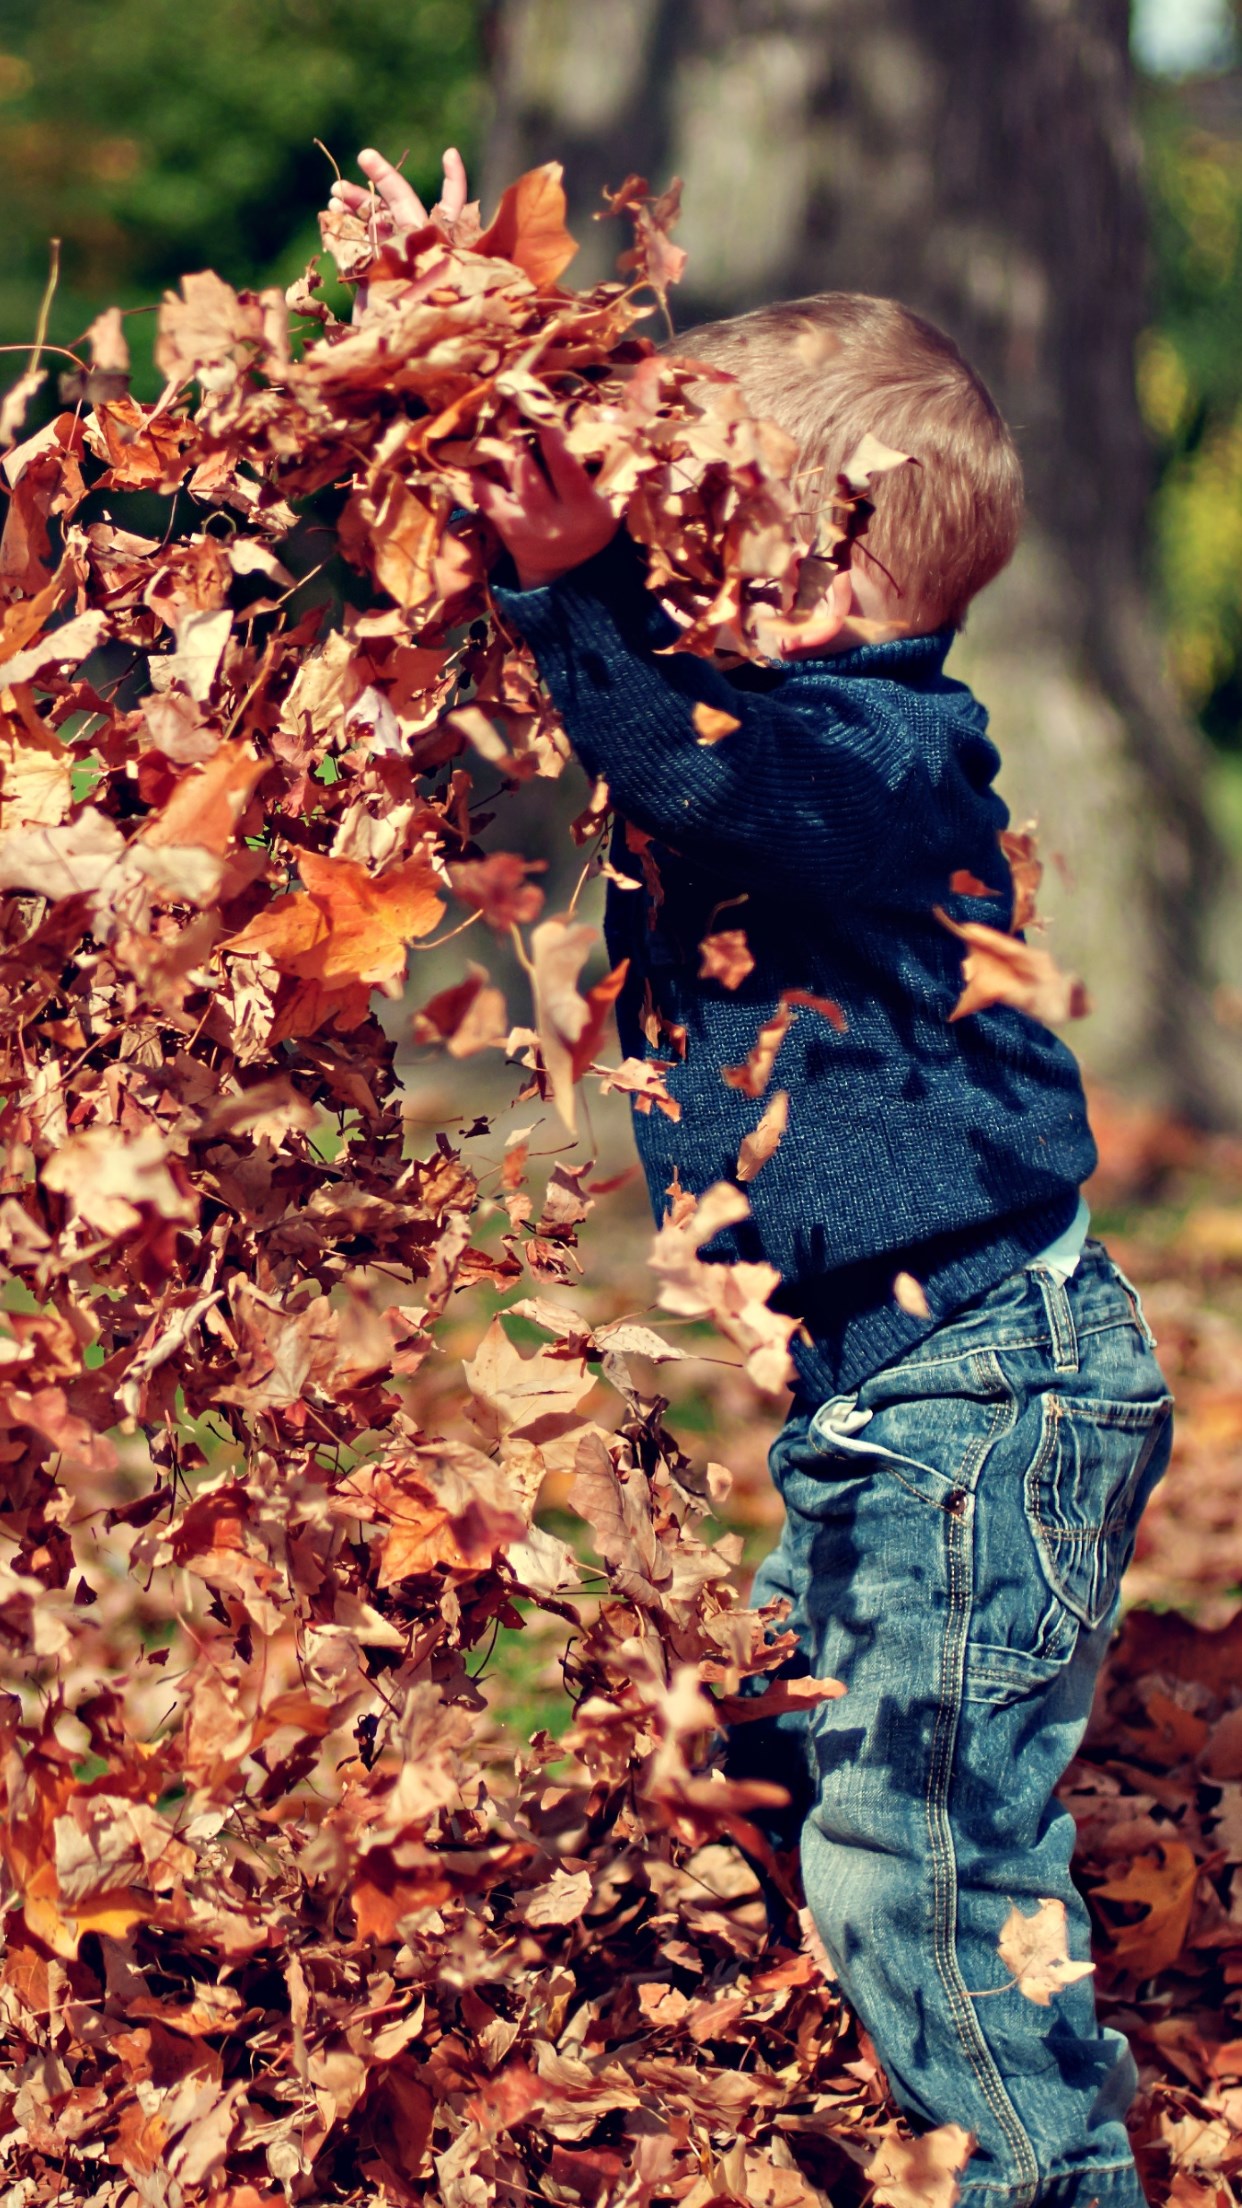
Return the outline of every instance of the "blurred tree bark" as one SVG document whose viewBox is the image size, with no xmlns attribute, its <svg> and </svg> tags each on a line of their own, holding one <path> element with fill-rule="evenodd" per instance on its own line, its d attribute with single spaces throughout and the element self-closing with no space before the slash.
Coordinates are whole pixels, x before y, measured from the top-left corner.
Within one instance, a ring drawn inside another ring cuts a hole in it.
<svg viewBox="0 0 1242 2208">
<path fill-rule="evenodd" d="M 620 240 L 590 219 L 602 188 L 638 168 L 660 185 L 681 174 L 689 271 L 675 310 L 678 327 L 775 298 L 835 287 L 898 296 L 948 328 L 986 376 L 1016 431 L 1027 467 L 1031 520 L 1019 560 L 980 602 L 950 664 L 982 694 L 1006 759 L 1004 787 L 1017 819 L 1039 815 L 1053 945 L 1088 981 L 1097 1011 L 1073 1038 L 1094 1071 L 1206 1121 L 1236 1122 L 1242 1110 L 1242 1047 L 1212 1015 L 1212 962 L 1224 939 L 1225 864 L 1207 814 L 1206 746 L 1169 689 L 1142 566 L 1152 463 L 1134 392 L 1134 344 L 1145 319 L 1146 220 L 1128 48 L 1128 0 L 935 0 L 615 0 L 588 10 L 573 0 L 495 0 L 491 20 L 495 107 L 484 198 L 534 162 L 563 159 L 580 253 L 577 281 L 605 273 Z"/>
</svg>

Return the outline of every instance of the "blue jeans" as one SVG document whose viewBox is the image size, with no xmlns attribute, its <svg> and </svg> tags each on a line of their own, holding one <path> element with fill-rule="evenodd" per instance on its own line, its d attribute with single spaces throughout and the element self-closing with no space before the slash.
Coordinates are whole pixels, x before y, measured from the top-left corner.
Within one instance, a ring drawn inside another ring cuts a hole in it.
<svg viewBox="0 0 1242 2208">
<path fill-rule="evenodd" d="M 996 1948 L 1008 1912 L 1056 1896 L 1068 1910 L 1070 1955 L 1089 1959 L 1088 1915 L 1069 1874 L 1075 1827 L 1053 1792 L 1083 1733 L 1143 1505 L 1168 1462 L 1172 1406 L 1137 1299 L 1100 1244 L 1090 1243 L 1068 1284 L 1038 1265 L 1013 1275 L 847 1396 L 796 1408 L 770 1453 L 787 1520 L 778 1546 L 757 1574 L 754 1604 L 787 1598 L 801 1653 L 790 1668 L 843 1681 L 844 1698 L 734 1730 L 730 1766 L 785 1783 L 794 1799 L 806 1898 L 845 1995 L 870 2032 L 896 2097 L 919 2128 L 954 2120 L 978 2141 L 961 2181 L 968 2201 L 1136 2208 L 1143 2200 L 1123 2123 L 1137 2077 L 1125 2039 L 1097 2025 L 1090 1977 L 1038 2005 L 1012 1986 Z"/>
</svg>

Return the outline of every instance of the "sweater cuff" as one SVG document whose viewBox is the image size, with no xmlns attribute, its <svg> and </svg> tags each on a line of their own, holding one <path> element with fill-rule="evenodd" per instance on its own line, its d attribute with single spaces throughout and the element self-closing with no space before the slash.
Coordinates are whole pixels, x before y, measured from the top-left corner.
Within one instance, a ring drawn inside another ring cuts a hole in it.
<svg viewBox="0 0 1242 2208">
<path fill-rule="evenodd" d="M 646 585 L 646 558 L 623 527 L 601 552 L 547 584 L 523 590 L 518 583 L 512 561 L 505 553 L 492 574 L 492 597 L 538 655 L 540 642 L 564 637 L 563 615 L 604 612 L 629 644 L 651 651 L 674 641 L 679 629 Z"/>
</svg>

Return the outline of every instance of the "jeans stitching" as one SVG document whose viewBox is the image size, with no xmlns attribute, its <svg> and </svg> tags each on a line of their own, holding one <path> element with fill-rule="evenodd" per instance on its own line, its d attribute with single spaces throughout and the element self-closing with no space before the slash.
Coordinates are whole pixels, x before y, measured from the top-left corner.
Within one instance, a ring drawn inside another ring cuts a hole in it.
<svg viewBox="0 0 1242 2208">
<path fill-rule="evenodd" d="M 942 1356 L 926 1357 L 914 1352 L 901 1360 L 902 1370 L 917 1373 L 939 1370 L 947 1366 L 973 1360 L 981 1353 L 978 1341 L 965 1342 Z M 1051 1346 L 1047 1331 L 1032 1335 L 1011 1336 L 1002 1329 L 990 1334 L 988 1349 L 1007 1352 L 1045 1349 Z M 1115 1318 L 1092 1324 L 1078 1323 L 1075 1330 L 1079 1344 L 1096 1335 L 1135 1327 L 1133 1312 L 1128 1310 Z M 978 1331 L 982 1334 L 988 1331 L 981 1321 Z M 948 1320 L 946 1327 L 955 1322 Z"/>
<path fill-rule="evenodd" d="M 1080 1368 L 1079 1347 L 1069 1298 L 1065 1282 L 1048 1268 L 1034 1265 L 1031 1270 L 1041 1292 L 1047 1317 L 1055 1370 L 1059 1372 L 1077 1372 Z"/>
<path fill-rule="evenodd" d="M 944 1641 L 938 1702 L 925 1798 L 933 1888 L 933 1946 L 937 1968 L 967 2061 L 1026 2181 L 1011 2189 L 1014 2208 L 1032 2208 L 1040 2177 L 1032 2143 L 1014 2106 L 983 2033 L 958 1963 L 956 1948 L 957 1883 L 955 1850 L 948 1812 L 948 1792 L 964 1694 L 964 1668 L 968 1638 L 972 1588 L 971 1556 L 966 1547 L 967 1526 L 973 1527 L 973 1511 L 947 1516 L 947 1585 L 949 1614 Z M 1014 1423 L 1015 1402 L 1007 1390 L 1007 1400 L 994 1406 L 989 1433 L 968 1451 L 957 1476 L 961 1486 L 975 1489 L 983 1463 L 1003 1430 Z M 973 1359 L 978 1378 L 1002 1378 L 994 1356 L 986 1352 Z"/>
<path fill-rule="evenodd" d="M 952 1518 L 957 1514 L 953 1506 L 952 1497 L 941 1500 L 929 1495 L 895 1469 L 894 1465 L 890 1462 L 884 1468 L 918 1501 Z M 934 1467 L 923 1467 L 922 1469 L 934 1472 Z M 915 1460 L 902 1460 L 909 1462 Z"/>
<path fill-rule="evenodd" d="M 1063 1552 L 1069 1547 L 1074 1561 L 1085 1555 L 1093 1562 L 1097 1551 L 1101 1568 L 1108 1562 L 1104 1553 L 1107 1542 L 1126 1527 L 1137 1485 L 1159 1437 L 1161 1409 L 1167 1414 L 1171 1399 L 1151 1404 L 1152 1413 L 1146 1428 L 1120 1419 L 1114 1422 L 1118 1431 L 1132 1432 L 1134 1440 L 1142 1442 L 1138 1459 L 1112 1510 L 1099 1526 L 1068 1528 L 1055 1525 L 1045 1519 L 1039 1484 L 1046 1468 L 1056 1457 L 1064 1414 L 1057 1396 L 1047 1395 L 1041 1441 L 1025 1477 L 1026 1507 L 1048 1582 L 1056 1599 L 1094 1631 L 1108 1610 L 1107 1606 L 1093 1615 L 1098 1606 L 1067 1592 Z M 1137 1410 L 1148 1406 L 1118 1407 Z"/>
<path fill-rule="evenodd" d="M 1153 1353 L 1158 1347 L 1158 1342 L 1147 1320 L 1138 1290 L 1110 1256 L 1109 1262 L 1115 1278 L 1123 1288 L 1131 1308 L 1134 1323 L 1146 1348 Z"/>
<path fill-rule="evenodd" d="M 1120 2173 L 1135 2174 L 1134 2157 L 1129 2156 L 1124 2159 L 1102 2163 L 1081 2164 L 1069 2169 L 1049 2171 L 1041 2182 L 1044 2189 L 1071 2179 L 1088 2183 L 1096 2178 Z M 985 2181 L 977 2183 L 962 2180 L 957 2188 L 959 2197 L 969 2194 L 981 2197 L 995 2195 L 1004 2200 L 1025 2204 L 1028 2190 Z"/>
</svg>

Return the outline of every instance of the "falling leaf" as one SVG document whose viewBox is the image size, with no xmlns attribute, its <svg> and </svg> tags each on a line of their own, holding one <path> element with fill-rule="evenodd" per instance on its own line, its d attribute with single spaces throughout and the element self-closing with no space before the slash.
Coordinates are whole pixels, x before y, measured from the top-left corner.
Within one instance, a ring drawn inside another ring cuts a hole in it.
<svg viewBox="0 0 1242 2208">
<path fill-rule="evenodd" d="M 772 1016 L 761 1024 L 746 1060 L 741 1065 L 721 1067 L 721 1077 L 727 1085 L 752 1098 L 760 1097 L 767 1088 L 779 1049 L 793 1017 L 791 1006 L 782 998 Z"/>
<path fill-rule="evenodd" d="M 692 720 L 696 733 L 696 741 L 703 746 L 714 745 L 741 726 L 740 719 L 719 708 L 713 707 L 700 700 L 692 708 Z"/>
<path fill-rule="evenodd" d="M 158 314 L 154 364 L 173 385 L 195 377 L 208 393 L 232 391 L 264 344 L 266 331 L 263 304 L 252 294 L 239 294 L 209 269 L 181 278 L 180 296 L 166 291 Z"/>
<path fill-rule="evenodd" d="M 535 1022 L 556 1104 L 567 1129 L 572 1133 L 577 1125 L 574 1086 L 595 1056 L 612 1006 L 622 987 L 629 964 L 625 962 L 583 995 L 577 989 L 577 975 L 598 938 L 595 928 L 559 917 L 540 923 L 532 933 L 531 946 Z"/>
<path fill-rule="evenodd" d="M 603 1095 L 615 1090 L 630 1096 L 637 1111 L 645 1115 L 654 1107 L 675 1122 L 680 1120 L 682 1112 L 681 1102 L 670 1094 L 663 1076 L 669 1071 L 668 1063 L 657 1060 L 642 1060 L 627 1058 L 614 1068 L 593 1070 L 601 1073 L 600 1088 Z"/>
<path fill-rule="evenodd" d="M 167 679 L 181 682 L 192 698 L 199 702 L 205 701 L 210 695 L 231 629 L 233 616 L 227 607 L 216 611 L 194 611 L 178 624 L 175 651 L 159 664 L 161 673 Z"/>
<path fill-rule="evenodd" d="M 893 1297 L 902 1311 L 915 1318 L 926 1319 L 931 1317 L 931 1310 L 924 1287 L 913 1274 L 900 1270 L 895 1276 L 892 1285 Z"/>
<path fill-rule="evenodd" d="M 1067 1950 L 1068 1923 L 1065 1905 L 1059 1898 L 1044 1898 L 1028 1913 L 1015 1903 L 1011 1908 L 999 1936 L 998 1951 L 1002 1963 L 1011 1974 L 1017 1990 L 1037 2005 L 1047 2007 L 1055 1994 L 1092 1973 L 1093 1963 L 1070 1960 Z"/>
<path fill-rule="evenodd" d="M 1084 985 L 1076 977 L 1062 973 L 1049 953 L 979 922 L 956 923 L 938 906 L 935 916 L 969 947 L 961 965 L 965 986 L 949 1017 L 952 1022 L 998 1003 L 1009 1005 L 1048 1025 L 1087 1016 L 1091 1008 Z"/>
<path fill-rule="evenodd" d="M 666 1340 L 644 1325 L 633 1321 L 619 1320 L 594 1328 L 592 1339 L 599 1350 L 624 1356 L 641 1355 L 659 1363 L 684 1359 L 687 1353 L 684 1349 Z"/>
<path fill-rule="evenodd" d="M 539 1348 L 527 1356 L 514 1346 L 498 1317 L 492 1321 L 473 1359 L 462 1367 L 480 1429 L 490 1440 L 514 1433 L 525 1436 L 536 1445 L 545 1445 L 580 1428 L 578 1407 L 596 1383 L 580 1351 L 558 1353 Z"/>
<path fill-rule="evenodd" d="M 130 371 L 130 353 L 124 330 L 124 319 L 120 309 L 113 307 L 104 310 L 94 318 L 84 335 L 91 351 L 93 367 L 101 376 L 127 378 Z"/>
<path fill-rule="evenodd" d="M 490 983 L 486 970 L 472 963 L 465 978 L 439 992 L 414 1015 L 413 1030 L 416 1042 L 443 1042 L 450 1056 L 460 1059 L 503 1044 L 511 1028 L 502 992 Z"/>
<path fill-rule="evenodd" d="M 222 744 L 203 766 L 192 768 L 177 781 L 169 798 L 143 825 L 142 840 L 150 846 L 194 845 L 223 855 L 231 847 L 252 793 L 269 770 L 270 762 L 259 757 L 250 743 L 242 740 Z"/>
<path fill-rule="evenodd" d="M 372 1475 L 365 1489 L 368 1505 L 386 1529 L 377 1581 L 379 1589 L 440 1569 L 466 1575 L 493 1561 L 511 1541 L 525 1534 L 527 1518 L 503 1474 L 489 1460 L 459 1446 L 430 1452 L 408 1463 L 394 1463 Z"/>
<path fill-rule="evenodd" d="M 108 632 L 108 620 L 105 611 L 93 609 L 78 615 L 43 635 L 38 641 L 0 661 L 0 683 L 9 686 L 33 681 L 50 668 L 76 667 L 102 643 Z"/>
<path fill-rule="evenodd" d="M 776 1091 L 772 1097 L 753 1131 L 743 1138 L 738 1154 L 737 1179 L 744 1183 L 750 1181 L 777 1149 L 788 1124 L 789 1100 L 787 1091 Z"/>
<path fill-rule="evenodd" d="M 0 401 L 0 450 L 7 450 L 19 436 L 25 422 L 30 403 L 47 379 L 47 369 L 39 367 L 27 368 L 7 390 Z"/>
<path fill-rule="evenodd" d="M 755 962 L 743 930 L 737 929 L 708 934 L 699 945 L 701 956 L 700 977 L 717 980 L 728 989 L 736 989 L 754 968 Z"/>
<path fill-rule="evenodd" d="M 117 1128 L 97 1127 L 74 1133 L 42 1170 L 44 1186 L 66 1196 L 77 1213 L 105 1235 L 127 1234 L 140 1226 L 144 1206 L 167 1219 L 192 1223 L 199 1209 L 195 1197 L 183 1186 L 167 1141 L 155 1130 L 128 1138 Z"/>
<path fill-rule="evenodd" d="M 1035 823 L 1030 821 L 1020 830 L 1006 829 L 1001 832 L 999 840 L 1010 870 L 1014 888 L 1014 908 L 1010 926 L 1015 934 L 1037 922 L 1037 897 L 1043 874 L 1043 866 L 1038 856 Z"/>
<path fill-rule="evenodd" d="M 874 477 L 915 463 L 910 455 L 887 446 L 872 433 L 867 432 L 842 465 L 841 476 L 849 491 L 856 494 L 866 492 Z"/>
<path fill-rule="evenodd" d="M 407 942 L 430 933 L 445 911 L 436 873 L 429 860 L 420 857 L 406 861 L 384 876 L 373 876 L 355 862 L 303 852 L 298 860 L 306 889 L 277 900 L 220 948 L 233 953 L 264 957 L 304 986 L 298 991 L 300 1032 L 310 1032 L 331 1016 L 352 1025 L 365 1014 L 370 987 L 378 985 L 394 990 L 405 968 Z"/>
<path fill-rule="evenodd" d="M 627 213 L 635 227 L 635 245 L 618 259 L 618 268 L 650 283 L 661 301 L 666 301 L 667 289 L 682 278 L 687 260 L 686 251 L 672 244 L 669 234 L 680 215 L 681 180 L 675 178 L 664 193 L 652 198 L 645 178 L 632 173 L 616 193 L 605 192 L 606 214 Z"/>
<path fill-rule="evenodd" d="M 574 1478 L 568 1490 L 568 1502 L 590 1528 L 593 1543 L 613 1576 L 618 1590 L 642 1606 L 658 1609 L 671 1581 L 671 1563 L 658 1541 L 652 1520 L 649 1485 L 639 1466 L 618 1467 L 600 1436 L 585 1436 L 577 1445 Z"/>
<path fill-rule="evenodd" d="M 782 993 L 782 1004 L 796 1008 L 800 1007 L 816 1011 L 839 1033 L 847 1032 L 847 1022 L 841 1008 L 835 1001 L 794 987 Z"/>
<path fill-rule="evenodd" d="M 496 851 L 481 859 L 451 863 L 447 872 L 454 892 L 467 906 L 481 913 L 489 925 L 499 933 L 506 933 L 514 926 L 524 926 L 537 919 L 544 901 L 541 888 L 526 878 L 533 872 L 542 871 L 547 862 L 527 859 L 516 853 Z"/>
<path fill-rule="evenodd" d="M 547 1881 L 527 1895 L 515 1896 L 516 1913 L 521 1920 L 534 1927 L 566 1925 L 580 1921 L 592 1893 L 593 1879 L 589 1869 L 574 1871 L 558 1868 Z"/>
<path fill-rule="evenodd" d="M 741 1189 L 723 1181 L 710 1187 L 701 1199 L 675 1209 L 657 1232 L 650 1260 L 660 1282 L 659 1299 L 662 1307 L 683 1317 L 709 1316 L 743 1352 L 747 1371 L 761 1389 L 775 1390 L 786 1384 L 790 1373 L 788 1342 L 798 1322 L 771 1309 L 769 1300 L 781 1281 L 778 1272 L 766 1263 L 705 1261 L 697 1254 L 701 1247 L 750 1214 L 749 1201 Z"/>
<path fill-rule="evenodd" d="M 57 736 L 6 715 L 0 715 L 0 830 L 6 837 L 28 826 L 58 826 L 70 808 L 72 793 L 72 755 Z"/>
<path fill-rule="evenodd" d="M 0 851 L 0 888 L 33 890 L 53 900 L 96 890 L 115 869 L 124 851 L 124 841 L 114 822 L 96 809 L 87 807 L 72 821 L 49 827 L 33 827 L 6 835 Z"/>
<path fill-rule="evenodd" d="M 109 464 L 100 486 L 107 489 L 149 490 L 169 496 L 177 490 L 186 473 L 186 449 L 194 434 L 188 423 L 174 415 L 152 413 L 127 396 L 105 403 L 97 402 L 87 436 L 88 444 Z"/>
</svg>

